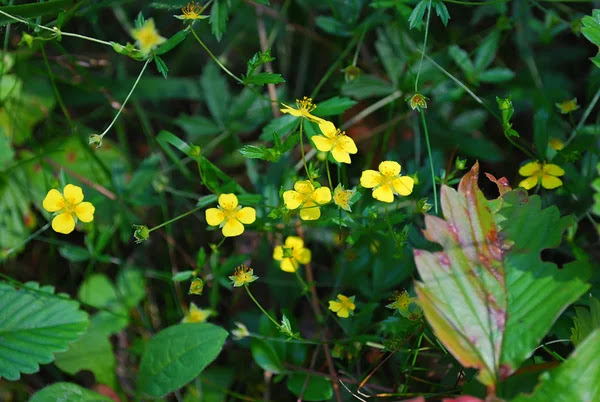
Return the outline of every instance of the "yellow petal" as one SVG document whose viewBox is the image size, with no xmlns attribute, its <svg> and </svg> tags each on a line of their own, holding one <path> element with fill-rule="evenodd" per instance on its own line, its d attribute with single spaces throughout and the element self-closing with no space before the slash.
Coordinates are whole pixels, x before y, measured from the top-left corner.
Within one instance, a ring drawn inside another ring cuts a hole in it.
<svg viewBox="0 0 600 402">
<path fill-rule="evenodd" d="M 233 194 L 221 194 L 218 199 L 218 203 L 223 209 L 227 211 L 231 211 L 237 207 L 238 205 L 238 201 L 237 197 Z"/>
<path fill-rule="evenodd" d="M 520 168 L 518 172 L 521 176 L 531 176 L 539 172 L 541 168 L 541 165 L 537 162 L 529 162 Z"/>
<path fill-rule="evenodd" d="M 279 245 L 275 247 L 273 253 L 273 259 L 277 261 L 281 261 L 283 258 L 283 247 L 280 245 Z"/>
<path fill-rule="evenodd" d="M 298 117 L 302 117 L 304 115 L 300 111 L 290 106 L 286 105 L 282 103 L 282 104 L 284 107 L 284 108 L 279 110 L 283 113 L 287 113 L 294 116 Z"/>
<path fill-rule="evenodd" d="M 392 181 L 393 186 L 395 190 L 399 195 L 406 196 L 412 193 L 414 185 L 414 180 L 410 177 L 406 176 L 402 176 Z"/>
<path fill-rule="evenodd" d="M 542 187 L 543 187 L 547 189 L 553 189 L 562 186 L 562 181 L 558 178 L 554 176 L 548 175 L 547 176 L 546 174 L 542 176 Z"/>
<path fill-rule="evenodd" d="M 539 176 L 536 175 L 529 177 L 521 181 L 518 186 L 524 188 L 528 190 L 536 186 L 538 182 L 538 177 Z"/>
<path fill-rule="evenodd" d="M 334 142 L 334 141 L 324 136 L 318 135 L 314 135 L 316 136 L 311 137 L 311 139 L 318 150 L 322 152 L 328 152 L 332 149 Z"/>
<path fill-rule="evenodd" d="M 294 188 L 296 191 L 302 194 L 309 194 L 313 192 L 314 191 L 314 187 L 310 181 L 309 180 L 305 180 L 303 181 L 299 181 L 295 183 Z"/>
<path fill-rule="evenodd" d="M 543 172 L 550 175 L 555 176 L 562 176 L 566 173 L 565 172 L 560 166 L 553 164 L 545 164 L 543 167 Z"/>
<path fill-rule="evenodd" d="M 319 128 L 324 135 L 326 137 L 331 138 L 335 138 L 336 134 L 336 130 L 337 132 L 335 125 L 331 122 L 326 120 L 319 123 Z"/>
<path fill-rule="evenodd" d="M 327 187 L 319 187 L 321 188 L 315 190 L 312 195 L 312 199 L 318 203 L 319 204 L 324 204 L 330 202 L 332 197 L 331 196 L 331 192 L 329 188 Z"/>
<path fill-rule="evenodd" d="M 378 168 L 382 175 L 389 177 L 397 176 L 399 173 L 400 175 L 401 167 L 397 162 L 391 161 L 383 161 L 385 162 L 381 162 Z"/>
<path fill-rule="evenodd" d="M 49 212 L 56 212 L 62 210 L 65 206 L 65 201 L 63 195 L 59 191 L 55 189 L 51 189 L 47 194 L 43 202 L 43 208 Z"/>
<path fill-rule="evenodd" d="M 289 258 L 284 258 L 280 265 L 281 269 L 286 272 L 295 272 L 299 267 L 298 263 Z"/>
<path fill-rule="evenodd" d="M 222 234 L 226 237 L 232 237 L 240 235 L 244 232 L 244 228 L 243 224 L 236 219 L 229 219 L 223 227 L 222 230 Z"/>
<path fill-rule="evenodd" d="M 340 145 L 341 146 L 343 150 L 351 154 L 354 154 L 358 152 L 356 145 L 354 141 L 351 137 L 345 135 L 338 139 L 339 146 Z"/>
<path fill-rule="evenodd" d="M 55 217 L 52 221 L 52 227 L 56 232 L 65 234 L 69 234 L 74 230 L 75 226 L 75 221 L 70 213 L 61 213 Z"/>
<path fill-rule="evenodd" d="M 64 188 L 63 193 L 64 194 L 64 198 L 70 203 L 74 205 L 82 202 L 84 198 L 84 196 L 81 188 L 77 186 L 71 184 L 67 184 Z"/>
<path fill-rule="evenodd" d="M 205 216 L 207 223 L 211 226 L 216 226 L 220 225 L 225 218 L 225 214 L 220 210 L 216 208 L 210 208 L 205 211 Z"/>
<path fill-rule="evenodd" d="M 350 164 L 351 160 L 349 154 L 345 151 L 338 145 L 331 150 L 331 153 L 333 157 L 337 162 Z"/>
<path fill-rule="evenodd" d="M 308 112 L 306 112 L 302 115 L 305 117 L 309 120 L 318 124 L 319 124 L 326 121 L 325 119 L 315 116 Z"/>
<path fill-rule="evenodd" d="M 383 181 L 383 176 L 378 172 L 374 170 L 366 170 L 363 171 L 360 179 L 360 183 L 362 187 L 368 188 L 372 188 L 377 186 Z"/>
<path fill-rule="evenodd" d="M 95 207 L 89 202 L 81 202 L 76 206 L 74 211 L 75 211 L 77 218 L 83 222 L 91 222 L 94 218 Z"/>
<path fill-rule="evenodd" d="M 236 216 L 239 221 L 244 224 L 252 224 L 256 219 L 256 212 L 254 208 L 250 207 L 245 207 L 238 211 Z"/>
<path fill-rule="evenodd" d="M 310 263 L 311 259 L 311 252 L 309 249 L 305 248 L 301 248 L 300 250 L 296 251 L 294 251 L 294 256 L 297 261 L 302 264 L 306 264 Z"/>
<path fill-rule="evenodd" d="M 338 316 L 342 318 L 347 318 L 349 317 L 349 313 L 347 309 L 343 308 L 344 309 L 340 309 L 337 313 Z"/>
<path fill-rule="evenodd" d="M 304 246 L 304 242 L 302 238 L 295 236 L 288 236 L 285 241 L 285 247 L 287 248 L 298 249 L 302 249 Z"/>
<path fill-rule="evenodd" d="M 342 294 L 338 294 L 337 297 L 340 301 L 344 302 L 344 303 L 349 301 L 349 298 L 346 296 Z"/>
<path fill-rule="evenodd" d="M 332 312 L 337 312 L 342 308 L 342 304 L 336 301 L 329 301 L 329 310 L 334 311 Z"/>
<path fill-rule="evenodd" d="M 313 202 L 306 202 L 305 207 L 300 209 L 300 218 L 303 220 L 318 220 L 321 215 L 320 208 Z"/>
<path fill-rule="evenodd" d="M 391 186 L 389 185 L 384 185 L 377 188 L 373 191 L 372 196 L 376 199 L 380 201 L 389 203 L 393 202 L 394 198 L 393 192 Z"/>
<path fill-rule="evenodd" d="M 292 190 L 288 190 L 283 193 L 283 198 L 286 208 L 292 210 L 298 208 L 302 203 L 304 199 L 302 195 L 296 191 Z"/>
</svg>

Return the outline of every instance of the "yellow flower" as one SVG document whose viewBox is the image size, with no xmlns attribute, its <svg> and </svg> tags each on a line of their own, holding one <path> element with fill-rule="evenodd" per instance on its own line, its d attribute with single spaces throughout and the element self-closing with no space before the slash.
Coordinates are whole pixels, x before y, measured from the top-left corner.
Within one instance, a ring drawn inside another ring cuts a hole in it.
<svg viewBox="0 0 600 402">
<path fill-rule="evenodd" d="M 84 196 L 81 188 L 75 185 L 67 184 L 63 191 L 64 195 L 55 189 L 50 190 L 43 201 L 43 208 L 49 212 L 57 213 L 52 222 L 52 227 L 57 233 L 69 234 L 74 230 L 77 218 L 83 222 L 90 222 L 94 219 L 93 215 L 95 210 L 94 206 L 89 202 L 83 202 Z"/>
<path fill-rule="evenodd" d="M 573 98 L 573 99 L 566 100 L 560 103 L 555 104 L 562 114 L 568 114 L 578 109 L 579 109 L 579 105 L 577 103 L 577 98 Z"/>
<path fill-rule="evenodd" d="M 323 152 L 331 152 L 332 156 L 337 162 L 350 164 L 351 160 L 349 154 L 357 154 L 357 148 L 353 140 L 343 132 L 336 128 L 333 123 L 326 121 L 319 122 L 319 128 L 324 135 L 316 135 L 311 138 L 317 149 Z"/>
<path fill-rule="evenodd" d="M 304 242 L 301 237 L 292 236 L 288 236 L 285 241 L 284 246 L 279 245 L 275 247 L 273 254 L 274 260 L 282 262 L 280 264 L 281 269 L 286 272 L 294 272 L 299 268 L 299 264 L 308 264 L 311 260 L 311 251 L 307 248 L 304 247 Z"/>
<path fill-rule="evenodd" d="M 244 338 L 250 336 L 250 333 L 246 326 L 242 323 L 238 322 L 234 322 L 236 329 L 231 330 L 231 334 L 233 335 L 234 339 L 239 340 Z"/>
<path fill-rule="evenodd" d="M 552 137 L 548 142 L 549 146 L 553 149 L 557 151 L 564 149 L 564 145 L 563 141 L 558 138 Z"/>
<path fill-rule="evenodd" d="M 351 212 L 350 202 L 356 191 L 354 190 L 345 190 L 341 184 L 338 184 L 334 191 L 333 196 L 333 200 L 335 204 L 346 211 Z"/>
<path fill-rule="evenodd" d="M 536 186 L 540 181 L 543 188 L 550 189 L 557 188 L 563 184 L 561 180 L 556 176 L 562 176 L 566 173 L 562 168 L 556 165 L 536 162 L 530 162 L 519 168 L 519 174 L 522 176 L 528 177 L 519 183 L 519 187 L 522 187 L 528 190 Z"/>
<path fill-rule="evenodd" d="M 253 274 L 253 269 L 250 268 L 244 265 L 239 265 L 235 270 L 233 275 L 229 277 L 234 287 L 239 287 L 243 286 L 248 283 L 251 283 L 259 278 Z"/>
<path fill-rule="evenodd" d="M 288 113 L 294 116 L 299 117 L 306 118 L 311 121 L 318 123 L 325 121 L 324 119 L 314 116 L 310 112 L 314 110 L 317 106 L 312 103 L 312 98 L 305 97 L 301 100 L 296 98 L 296 108 L 287 105 L 282 103 L 284 108 L 279 110 L 283 113 Z"/>
<path fill-rule="evenodd" d="M 205 211 L 206 222 L 211 226 L 218 226 L 222 228 L 222 232 L 225 237 L 231 237 L 241 235 L 244 231 L 244 224 L 252 224 L 256 219 L 256 212 L 254 208 L 250 207 L 242 207 L 238 205 L 238 198 L 233 194 L 221 194 L 218 199 L 219 208 L 210 208 Z"/>
<path fill-rule="evenodd" d="M 153 49 L 157 46 L 161 44 L 167 40 L 164 37 L 160 36 L 158 32 L 155 27 L 153 19 L 147 19 L 142 27 L 134 29 L 131 32 L 132 37 L 136 40 L 142 54 L 146 55 Z"/>
<path fill-rule="evenodd" d="M 372 170 L 363 171 L 360 181 L 361 185 L 366 188 L 374 188 L 372 195 L 376 200 L 389 203 L 393 202 L 394 194 L 406 196 L 412 193 L 414 181 L 411 177 L 405 176 L 400 176 L 401 165 L 393 161 L 385 161 L 380 163 L 378 168 L 379 172 Z"/>
<path fill-rule="evenodd" d="M 214 311 L 210 309 L 199 309 L 192 301 L 189 311 L 186 315 L 182 320 L 182 323 L 201 323 L 206 321 L 210 316 L 214 314 Z"/>
<path fill-rule="evenodd" d="M 325 204 L 331 201 L 331 193 L 330 189 L 326 187 L 322 187 L 315 189 L 313 185 L 309 180 L 295 182 L 294 190 L 289 190 L 284 192 L 283 195 L 284 202 L 287 209 L 292 210 L 296 209 L 300 207 L 300 216 L 302 220 L 317 220 L 321 214 L 319 205 Z"/>
<path fill-rule="evenodd" d="M 329 301 L 329 310 L 335 312 L 339 317 L 343 318 L 347 318 L 355 313 L 352 312 L 356 309 L 354 302 L 355 296 L 348 297 L 338 293 L 337 297 L 337 301 Z"/>
<path fill-rule="evenodd" d="M 420 307 L 415 303 L 414 299 L 405 291 L 400 292 L 396 290 L 392 298 L 392 303 L 386 305 L 386 307 L 397 311 L 402 316 L 411 320 L 416 320 L 422 315 L 422 311 Z"/>
<path fill-rule="evenodd" d="M 200 4 L 196 2 L 189 2 L 185 7 L 181 8 L 182 15 L 174 16 L 176 18 L 183 20 L 190 20 L 192 21 L 200 19 L 205 19 L 209 17 L 206 15 L 202 15 L 201 13 L 205 7 L 200 6 Z"/>
</svg>

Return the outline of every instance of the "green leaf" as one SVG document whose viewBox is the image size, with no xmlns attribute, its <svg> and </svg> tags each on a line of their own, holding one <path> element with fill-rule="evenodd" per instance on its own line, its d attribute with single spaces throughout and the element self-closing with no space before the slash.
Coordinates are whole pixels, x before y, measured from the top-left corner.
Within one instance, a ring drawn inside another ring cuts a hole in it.
<svg viewBox="0 0 600 402">
<path fill-rule="evenodd" d="M 146 346 L 141 360 L 138 384 L 138 390 L 151 397 L 161 397 L 182 387 L 201 373 L 203 369 L 211 363 L 220 353 L 228 334 L 223 328 L 207 323 L 187 323 L 168 327 L 152 337 Z"/>
<path fill-rule="evenodd" d="M 497 67 L 499 68 L 493 68 L 485 71 L 478 75 L 478 78 L 480 81 L 492 83 L 498 83 L 508 81 L 514 78 L 515 74 L 511 69 L 505 68 Z"/>
<path fill-rule="evenodd" d="M 214 63 L 208 63 L 204 69 L 200 81 L 202 89 L 206 95 L 206 103 L 214 119 L 223 126 L 228 114 L 231 98 L 227 83 L 220 70 Z M 216 3 L 212 6 L 215 7 Z"/>
<path fill-rule="evenodd" d="M 255 53 L 251 59 L 247 61 L 247 67 L 246 76 L 249 76 L 260 66 L 275 60 L 275 58 L 271 56 L 269 48 L 264 52 L 260 51 Z"/>
<path fill-rule="evenodd" d="M 476 52 L 474 64 L 475 71 L 479 73 L 485 70 L 493 61 L 497 51 L 500 34 L 497 30 L 495 30 L 486 37 L 478 48 Z"/>
<path fill-rule="evenodd" d="M 441 20 L 445 27 L 446 26 L 447 26 L 450 16 L 446 6 L 445 5 L 442 1 L 443 0 L 433 0 L 433 3 L 432 3 L 435 8 L 436 14 Z"/>
<path fill-rule="evenodd" d="M 180 282 L 185 281 L 193 277 L 194 271 L 190 270 L 186 270 L 188 271 L 182 271 L 172 276 L 171 280 L 174 282 Z"/>
<path fill-rule="evenodd" d="M 272 372 L 276 374 L 284 372 L 285 370 L 281 361 L 277 353 L 271 344 L 260 339 L 253 338 L 251 341 L 251 352 L 254 360 L 263 370 Z"/>
<path fill-rule="evenodd" d="M 576 315 L 573 318 L 573 322 L 574 328 L 571 329 L 571 338 L 570 338 L 574 345 L 578 345 L 591 333 L 595 330 L 600 329 L 600 300 L 591 296 L 590 301 L 590 306 L 589 310 L 584 307 L 576 307 L 575 310 Z"/>
<path fill-rule="evenodd" d="M 583 17 L 581 21 L 583 26 L 581 29 L 581 31 L 585 37 L 595 45 L 600 47 L 600 10 L 595 9 L 592 13 L 592 16 L 587 16 Z"/>
<path fill-rule="evenodd" d="M 421 0 L 415 7 L 412 12 L 408 19 L 409 23 L 409 28 L 412 29 L 416 26 L 422 22 L 423 18 L 429 2 L 429 0 Z"/>
<path fill-rule="evenodd" d="M 323 117 L 335 115 L 339 115 L 343 113 L 348 109 L 355 105 L 358 102 L 346 97 L 342 97 L 337 96 L 318 103 L 316 109 L 311 113 L 314 115 L 319 117 Z"/>
<path fill-rule="evenodd" d="M 165 79 L 167 78 L 168 70 L 168 68 L 164 61 L 159 57 L 155 55 L 154 59 L 158 72 L 162 74 Z"/>
<path fill-rule="evenodd" d="M 250 84 L 255 85 L 261 86 L 267 84 L 276 84 L 285 82 L 281 74 L 277 74 L 268 72 L 264 72 L 262 73 L 258 73 L 247 77 L 243 77 L 244 83 L 250 85 Z"/>
<path fill-rule="evenodd" d="M 39 371 L 39 364 L 47 364 L 54 360 L 54 353 L 66 350 L 69 344 L 77 339 L 86 329 L 88 325 L 88 315 L 79 309 L 79 303 L 70 299 L 65 294 L 53 295 L 53 287 L 45 286 L 40 288 L 36 282 L 28 282 L 25 288 L 17 289 L 5 283 L 0 283 L 0 377 L 13 381 L 20 379 L 20 373 L 30 374 Z"/>
<path fill-rule="evenodd" d="M 116 280 L 117 290 L 120 300 L 126 308 L 131 309 L 141 302 L 146 297 L 146 286 L 145 279 L 141 271 L 136 269 L 124 269 L 120 270 Z"/>
<path fill-rule="evenodd" d="M 534 135 L 533 140 L 539 156 L 541 160 L 545 160 L 547 145 L 548 147 L 548 113 L 542 109 L 537 111 L 534 117 Z"/>
<path fill-rule="evenodd" d="M 493 204 L 486 200 L 477 184 L 478 163 L 469 172 L 462 178 L 457 191 L 447 186 L 442 186 L 441 199 L 445 220 L 434 216 L 425 216 L 425 237 L 443 246 L 443 251 L 437 252 L 414 250 L 415 263 L 423 281 L 416 283 L 415 289 L 426 317 L 438 337 L 452 354 L 466 367 L 473 367 L 479 370 L 478 380 L 492 389 L 498 381 L 513 373 L 532 352 L 564 309 L 579 298 L 589 287 L 584 281 L 589 275 L 589 265 L 582 261 L 571 262 L 559 270 L 555 264 L 541 261 L 540 254 L 542 250 L 559 246 L 564 229 L 571 223 L 571 218 L 561 218 L 556 206 L 542 210 L 539 196 L 528 197 L 525 191 L 517 190 L 506 193 Z"/>
<path fill-rule="evenodd" d="M 17 15 L 22 18 L 33 18 L 48 15 L 55 15 L 62 11 L 69 9 L 69 8 L 77 5 L 78 0 L 51 0 L 45 2 L 6 6 L 0 7 L 0 10 L 11 15 Z M 0 26 L 2 26 L 15 21 L 4 15 L 0 15 Z"/>
<path fill-rule="evenodd" d="M 76 384 L 65 382 L 59 382 L 44 388 L 33 395 L 29 402 L 51 402 L 58 401 L 81 402 L 112 402 L 114 401 L 110 398 L 84 388 Z"/>
<path fill-rule="evenodd" d="M 79 300 L 94 307 L 101 308 L 106 308 L 110 307 L 118 309 L 121 305 L 121 301 L 113 284 L 104 274 L 92 274 L 86 278 L 79 288 L 78 295 Z"/>
<path fill-rule="evenodd" d="M 324 377 L 312 375 L 306 382 L 308 374 L 304 373 L 292 373 L 289 377 L 286 384 L 289 391 L 291 391 L 294 395 L 298 396 L 302 393 L 303 397 L 302 400 L 309 401 L 321 401 L 330 400 L 333 395 L 333 389 L 330 381 Z"/>
<path fill-rule="evenodd" d="M 180 115 L 174 122 L 188 134 L 190 139 L 195 139 L 199 137 L 210 136 L 216 135 L 223 130 L 211 120 L 205 117 L 198 115 Z"/>
<path fill-rule="evenodd" d="M 531 395 L 520 395 L 512 400 L 512 402 L 541 402 L 552 401 L 559 402 L 582 401 L 600 401 L 600 386 L 598 380 L 600 376 L 600 342 L 600 329 L 597 329 L 585 339 L 568 359 L 557 368 L 542 375 L 540 383 Z"/>
<path fill-rule="evenodd" d="M 296 127 L 298 122 L 298 118 L 288 114 L 284 115 L 271 120 L 270 123 L 265 126 L 259 138 L 262 140 L 269 141 L 272 139 L 274 134 L 279 134 L 277 135 L 283 136 Z"/>
<path fill-rule="evenodd" d="M 391 83 L 373 75 L 360 75 L 359 77 L 349 82 L 343 84 L 342 89 L 342 94 L 356 99 L 360 100 L 375 96 L 387 96 L 394 92 L 395 89 Z"/>
<path fill-rule="evenodd" d="M 215 0 L 212 6 L 210 18 L 211 30 L 217 41 L 220 41 L 227 28 L 227 22 L 229 15 L 229 8 L 226 0 Z"/>
<path fill-rule="evenodd" d="M 468 77 L 472 76 L 475 68 L 472 62 L 469 57 L 468 53 L 457 45 L 451 45 L 449 48 L 449 55 L 454 61 L 463 71 Z"/>
<path fill-rule="evenodd" d="M 334 35 L 342 37 L 348 37 L 352 35 L 352 32 L 348 29 L 348 25 L 340 21 L 333 17 L 327 16 L 318 16 L 315 20 L 316 25 L 323 30 L 328 33 Z"/>
<path fill-rule="evenodd" d="M 155 55 L 161 55 L 168 52 L 174 48 L 182 42 L 187 36 L 190 32 L 189 28 L 179 31 L 168 39 L 168 40 L 159 46 L 155 51 Z"/>
</svg>

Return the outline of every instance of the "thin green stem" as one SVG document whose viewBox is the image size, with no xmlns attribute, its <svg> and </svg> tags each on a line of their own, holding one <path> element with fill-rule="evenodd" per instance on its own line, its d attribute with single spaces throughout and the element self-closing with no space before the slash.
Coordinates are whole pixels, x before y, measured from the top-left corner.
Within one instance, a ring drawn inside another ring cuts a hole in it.
<svg viewBox="0 0 600 402">
<path fill-rule="evenodd" d="M 359 53 L 363 41 L 367 31 L 366 27 L 362 32 L 360 36 L 357 44 L 356 51 L 355 51 L 352 63 L 353 66 L 356 66 Z"/>
<path fill-rule="evenodd" d="M 52 222 L 48 222 L 48 223 L 25 239 L 19 244 L 7 250 L 3 253 L 2 257 L 7 257 L 21 247 L 25 245 L 30 241 L 32 240 L 40 234 L 47 230 L 50 226 Z"/>
<path fill-rule="evenodd" d="M 425 29 L 425 33 L 424 38 L 423 47 L 421 51 L 421 57 L 420 59 L 416 77 L 415 82 L 415 93 L 419 92 L 418 91 L 418 83 L 420 75 L 422 64 L 425 54 L 428 36 L 428 32 L 430 23 L 430 19 L 432 4 L 432 0 L 429 0 L 427 17 Z"/>
<path fill-rule="evenodd" d="M 109 125 L 100 136 L 102 138 L 107 134 L 117 120 L 119 116 L 122 112 L 129 99 L 133 93 L 139 82 L 144 72 L 152 58 L 148 58 L 145 63 L 134 83 L 134 84 L 128 94 L 117 113 Z"/>
<path fill-rule="evenodd" d="M 434 167 L 430 143 L 427 125 L 423 109 L 420 110 L 420 111 L 425 137 L 428 154 L 432 180 L 435 211 L 436 215 L 438 212 L 438 206 L 437 193 Z"/>
<path fill-rule="evenodd" d="M 340 64 L 343 60 L 348 54 L 356 43 L 358 39 L 356 35 L 350 42 L 347 46 L 338 57 L 336 61 L 331 65 L 329 69 L 321 79 L 311 94 L 310 98 L 315 99 L 321 88 L 334 72 L 338 69 Z"/>
<path fill-rule="evenodd" d="M 333 188 L 331 177 L 329 163 L 329 161 L 328 156 L 325 161 L 326 161 L 326 169 L 329 185 L 330 189 L 334 189 Z"/>
<path fill-rule="evenodd" d="M 71 117 L 61 96 L 56 85 L 55 78 L 50 66 L 45 50 L 45 46 L 40 46 L 44 62 L 49 74 L 51 85 L 57 101 L 71 128 L 73 126 Z"/>
<path fill-rule="evenodd" d="M 249 289 L 247 282 L 246 284 L 245 282 L 244 287 L 249 296 L 257 306 L 278 329 L 281 328 L 280 324 L 267 313 L 267 312 L 262 306 L 255 298 Z"/>
<path fill-rule="evenodd" d="M 193 28 L 191 28 L 191 32 L 198 42 L 221 69 L 230 76 L 237 81 L 242 84 L 245 85 L 244 81 L 231 72 L 230 70 L 226 68 L 210 50 L 198 36 Z"/>
<path fill-rule="evenodd" d="M 579 122 L 564 145 L 565 147 L 569 145 L 573 140 L 576 136 L 583 125 L 589 116 L 592 110 L 600 98 L 600 87 L 596 92 L 590 103 L 584 112 Z"/>
<path fill-rule="evenodd" d="M 301 121 L 300 124 L 300 147 L 302 156 L 302 160 L 306 174 L 310 182 L 313 183 L 312 178 L 309 174 L 308 168 L 307 167 L 306 160 L 303 143 L 303 121 Z"/>
<path fill-rule="evenodd" d="M 205 208 L 202 206 L 203 207 L 198 207 L 184 213 L 176 217 L 166 221 L 148 230 L 151 232 L 155 230 L 170 224 L 189 215 L 194 213 L 201 209 Z"/>
</svg>

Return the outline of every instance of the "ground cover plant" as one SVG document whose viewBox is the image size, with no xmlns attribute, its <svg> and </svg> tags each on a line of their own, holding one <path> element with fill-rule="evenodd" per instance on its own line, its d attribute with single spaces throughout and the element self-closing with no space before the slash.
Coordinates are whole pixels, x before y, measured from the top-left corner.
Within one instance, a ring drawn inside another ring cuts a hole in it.
<svg viewBox="0 0 600 402">
<path fill-rule="evenodd" d="M 456 400 L 461 401 L 600 401 L 600 143 L 599 139 L 600 57 L 600 5 L 593 1 L 507 0 L 328 0 L 210 0 L 204 4 L 177 0 L 60 0 L 0 2 L 1 51 L 0 65 L 0 399 L 10 401 L 125 401 L 129 400 L 250 401 Z"/>
</svg>

